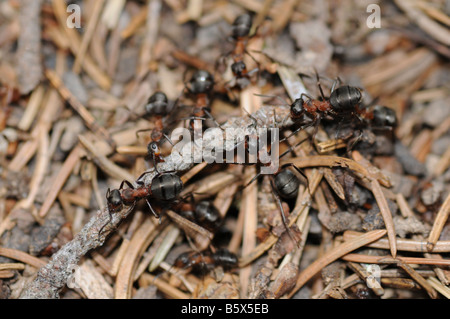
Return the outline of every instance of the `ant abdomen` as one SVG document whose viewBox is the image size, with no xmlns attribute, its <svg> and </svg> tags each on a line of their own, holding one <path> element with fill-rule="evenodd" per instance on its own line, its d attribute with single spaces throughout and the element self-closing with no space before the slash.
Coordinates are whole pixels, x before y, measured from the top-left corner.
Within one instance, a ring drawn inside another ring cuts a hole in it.
<svg viewBox="0 0 450 319">
<path fill-rule="evenodd" d="M 294 198 L 297 196 L 299 185 L 300 187 L 300 181 L 294 173 L 288 169 L 284 169 L 274 176 L 274 181 L 275 187 L 277 191 L 281 197 L 291 199 L 289 198 Z"/>
<path fill-rule="evenodd" d="M 196 205 L 194 213 L 194 217 L 198 224 L 209 230 L 213 232 L 219 228 L 222 222 L 222 218 L 218 210 L 211 202 L 207 201 L 202 201 Z"/>
<path fill-rule="evenodd" d="M 373 121 L 372 125 L 375 127 L 385 128 L 389 127 L 390 128 L 395 128 L 397 124 L 397 119 L 395 111 L 385 106 L 375 106 L 373 110 Z"/>
<path fill-rule="evenodd" d="M 158 91 L 157 91 L 149 98 L 147 103 L 145 106 L 146 115 L 149 116 L 158 115 L 163 116 L 168 114 L 169 110 L 169 106 L 168 99 L 165 93 Z"/>
<path fill-rule="evenodd" d="M 152 181 L 151 188 L 151 193 L 153 197 L 159 200 L 170 201 L 176 199 L 180 194 L 183 188 L 183 183 L 178 175 L 174 174 L 161 174 L 161 175 L 154 177 Z"/>
<path fill-rule="evenodd" d="M 332 92 L 329 98 L 329 101 L 333 109 L 336 113 L 340 113 L 348 111 L 353 111 L 360 102 L 362 98 L 361 92 L 358 88 L 350 86 L 341 86 Z"/>
<path fill-rule="evenodd" d="M 214 264 L 222 266 L 225 270 L 229 270 L 237 267 L 238 263 L 238 259 L 236 255 L 228 250 L 224 248 L 218 250 L 213 254 L 212 255 L 212 259 L 214 260 Z"/>
<path fill-rule="evenodd" d="M 232 28 L 232 37 L 236 39 L 242 37 L 244 37 L 248 35 L 252 26 L 252 19 L 251 15 L 247 14 L 243 14 L 239 16 L 238 16 L 233 23 Z"/>
<path fill-rule="evenodd" d="M 190 86 L 189 89 L 192 93 L 197 94 L 201 94 L 208 93 L 213 88 L 214 84 L 214 78 L 208 71 L 204 70 L 197 70 L 192 76 L 190 81 L 189 82 Z"/>
</svg>

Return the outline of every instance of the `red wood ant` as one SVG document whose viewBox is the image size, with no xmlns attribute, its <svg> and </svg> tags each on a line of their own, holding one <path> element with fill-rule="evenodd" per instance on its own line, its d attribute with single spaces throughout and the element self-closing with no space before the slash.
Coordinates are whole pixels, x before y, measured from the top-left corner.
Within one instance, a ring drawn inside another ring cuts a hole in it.
<svg viewBox="0 0 450 319">
<path fill-rule="evenodd" d="M 338 135 L 339 127 L 344 120 L 356 122 L 359 127 L 370 125 L 374 128 L 391 129 L 395 126 L 397 122 L 394 111 L 386 107 L 376 107 L 372 109 L 362 106 L 362 90 L 356 87 L 345 85 L 336 88 L 337 83 L 341 81 L 338 79 L 333 83 L 329 98 L 326 98 L 321 87 L 318 74 L 316 72 L 317 81 L 321 96 L 321 100 L 315 99 L 304 93 L 290 105 L 290 117 L 295 122 L 300 123 L 300 127 L 290 135 L 292 136 L 300 130 L 314 125 L 314 130 L 312 134 L 312 139 L 314 140 L 319 125 L 322 119 L 339 120 L 338 128 L 336 131 L 336 136 Z M 355 143 L 361 138 L 361 133 L 348 144 L 347 149 L 350 150 Z"/>
<path fill-rule="evenodd" d="M 244 55 L 247 54 L 258 64 L 256 60 L 247 52 L 246 47 L 248 41 L 250 37 L 249 35 L 252 25 L 252 16 L 249 14 L 242 14 L 236 18 L 232 25 L 232 34 L 231 36 L 234 41 L 234 48 L 230 54 L 231 58 L 233 59 L 233 63 L 231 65 L 231 70 L 234 76 L 234 78 L 227 83 L 228 87 L 233 87 L 237 85 L 241 88 L 243 88 L 249 84 L 249 77 L 254 73 L 258 71 L 258 68 L 248 71 L 247 67 L 244 61 Z"/>
<path fill-rule="evenodd" d="M 137 201 L 144 199 L 155 217 L 160 219 L 160 216 L 152 207 L 148 199 L 153 198 L 162 202 L 173 202 L 178 198 L 183 188 L 183 183 L 180 177 L 173 173 L 166 172 L 155 176 L 149 186 L 145 186 L 142 182 L 138 187 L 134 187 L 129 181 L 124 180 L 120 185 L 119 189 L 108 190 L 106 194 L 108 211 L 111 222 L 113 213 L 121 209 L 125 205 L 130 206 L 130 210 L 133 209 Z M 104 225 L 99 232 L 100 233 L 106 225 Z M 139 177 L 138 180 L 143 176 L 146 172 Z M 126 184 L 128 188 L 122 188 Z"/>
<path fill-rule="evenodd" d="M 195 105 L 190 118 L 190 125 L 194 131 L 195 129 L 194 120 L 206 120 L 206 117 L 210 119 L 220 128 L 221 127 L 214 118 L 211 113 L 210 104 L 210 95 L 213 89 L 214 85 L 214 79 L 213 75 L 209 72 L 205 70 L 197 70 L 192 76 L 188 83 L 184 85 L 187 90 L 193 97 L 194 103 Z"/>
<path fill-rule="evenodd" d="M 238 259 L 236 255 L 225 248 L 222 248 L 213 253 L 208 251 L 206 252 L 189 251 L 181 254 L 178 256 L 174 263 L 175 267 L 184 269 L 191 268 L 197 271 L 205 272 L 205 271 L 213 269 L 214 267 L 221 266 L 225 270 L 230 270 L 238 266 Z"/>
<path fill-rule="evenodd" d="M 151 141 L 147 147 L 147 158 L 151 159 L 155 168 L 155 170 L 159 173 L 157 166 L 157 164 L 164 162 L 162 155 L 161 148 L 161 142 L 164 137 L 173 147 L 173 144 L 169 137 L 164 133 L 164 119 L 173 109 L 173 105 L 170 105 L 166 94 L 160 91 L 156 91 L 153 95 L 150 96 L 146 105 L 145 106 L 145 118 L 153 118 L 154 127 L 152 130 L 150 137 L 151 137 Z M 143 132 L 148 131 L 148 129 L 136 131 L 136 134 Z"/>
<path fill-rule="evenodd" d="M 221 225 L 223 220 L 217 208 L 209 201 L 202 201 L 194 205 L 194 202 L 188 203 L 181 203 L 175 210 L 183 217 L 189 220 L 194 222 L 199 225 L 213 233 L 215 233 Z"/>
</svg>

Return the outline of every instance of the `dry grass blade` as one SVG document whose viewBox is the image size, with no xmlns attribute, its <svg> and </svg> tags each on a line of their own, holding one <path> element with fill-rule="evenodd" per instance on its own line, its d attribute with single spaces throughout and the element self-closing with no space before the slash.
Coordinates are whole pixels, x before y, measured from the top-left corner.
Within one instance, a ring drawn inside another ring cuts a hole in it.
<svg viewBox="0 0 450 319">
<path fill-rule="evenodd" d="M 423 252 L 427 252 L 426 246 L 427 242 L 419 240 L 407 239 L 397 238 L 396 241 L 397 251 Z M 450 241 L 438 241 L 434 247 L 433 252 L 436 253 L 446 253 L 450 252 Z M 368 245 L 368 247 L 383 249 L 389 249 L 390 247 L 389 240 L 382 238 Z M 362 234 L 363 233 L 352 231 L 346 231 L 343 236 L 344 240 L 349 240 L 353 238 Z"/>
<path fill-rule="evenodd" d="M 450 299 L 450 288 L 446 286 L 439 282 L 436 278 L 432 277 L 431 277 L 427 279 L 427 281 L 433 288 L 444 296 L 448 299 Z"/>
<path fill-rule="evenodd" d="M 91 129 L 95 133 L 99 133 L 111 146 L 115 147 L 115 142 L 110 135 L 106 129 L 98 125 L 95 119 L 92 115 L 86 108 L 70 91 L 67 87 L 65 87 L 61 79 L 57 73 L 53 70 L 47 69 L 46 71 L 46 75 L 52 84 L 58 91 L 61 95 L 78 113 L 84 121 L 87 127 Z"/>
<path fill-rule="evenodd" d="M 130 242 L 127 252 L 123 259 L 117 274 L 114 294 L 116 299 L 127 299 L 131 298 L 132 287 L 133 283 L 134 273 L 138 264 L 138 260 L 142 255 L 149 243 L 148 241 L 151 237 L 152 233 L 155 229 L 155 224 L 148 217 L 136 232 Z"/>
<path fill-rule="evenodd" d="M 294 288 L 289 295 L 290 298 L 293 295 L 316 274 L 322 269 L 329 264 L 334 261 L 344 256 L 350 252 L 355 250 L 381 238 L 386 234 L 386 230 L 375 230 L 357 237 L 350 241 L 343 243 L 327 252 L 321 257 L 315 261 L 302 271 L 299 276 L 296 284 Z"/>
<path fill-rule="evenodd" d="M 422 286 L 432 299 L 436 299 L 437 297 L 437 293 L 429 283 L 427 280 L 426 280 L 419 274 L 410 266 L 402 262 L 399 262 L 398 265 L 401 268 L 407 273 L 411 276 L 411 278 L 415 280 L 420 286 Z"/>
<path fill-rule="evenodd" d="M 383 218 L 387 232 L 389 241 L 391 254 L 395 258 L 397 254 L 396 234 L 392 217 L 392 213 L 390 211 L 388 204 L 379 184 L 377 180 L 373 179 L 371 184 L 372 186 L 372 191 L 374 195 L 378 205 L 380 209 L 381 214 Z"/>
<path fill-rule="evenodd" d="M 42 218 L 46 216 L 50 208 L 53 204 L 59 193 L 75 166 L 78 162 L 83 153 L 83 151 L 80 146 L 76 146 L 71 152 L 64 163 L 55 179 L 53 184 L 38 214 L 38 216 Z"/>
<path fill-rule="evenodd" d="M 450 194 L 449 194 L 444 202 L 441 207 L 434 222 L 433 226 L 428 238 L 427 246 L 427 250 L 431 252 L 436 244 L 438 240 L 450 213 Z"/>
<path fill-rule="evenodd" d="M 399 261 L 408 264 L 418 264 L 429 265 L 446 266 L 450 265 L 450 260 L 429 258 L 411 257 L 405 257 L 397 256 L 395 259 L 390 256 L 377 256 L 357 254 L 348 254 L 342 257 L 343 260 L 361 263 L 387 264 L 397 263 Z"/>
<path fill-rule="evenodd" d="M 18 250 L 8 248 L 0 247 L 0 255 L 6 257 L 17 260 L 30 265 L 36 268 L 40 268 L 44 266 L 46 262 L 40 259 Z"/>
</svg>

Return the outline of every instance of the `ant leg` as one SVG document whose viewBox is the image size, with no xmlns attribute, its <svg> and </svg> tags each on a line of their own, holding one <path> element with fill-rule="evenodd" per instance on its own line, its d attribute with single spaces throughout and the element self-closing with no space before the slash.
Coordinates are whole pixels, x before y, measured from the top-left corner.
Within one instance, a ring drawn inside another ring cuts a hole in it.
<svg viewBox="0 0 450 319">
<path fill-rule="evenodd" d="M 275 98 L 281 101 L 282 102 L 281 106 L 288 106 L 290 105 L 279 96 L 275 95 L 271 95 L 257 94 L 255 93 L 254 95 L 256 96 L 268 98 Z"/>
<path fill-rule="evenodd" d="M 298 246 L 300 243 L 297 241 L 292 233 L 291 229 L 290 229 L 284 213 L 284 209 L 283 208 L 281 199 L 277 192 L 276 188 L 274 184 L 273 178 L 271 178 L 271 185 L 274 197 L 276 200 L 279 207 L 282 221 L 283 224 L 286 229 L 287 232 L 292 241 Z"/>
<path fill-rule="evenodd" d="M 315 76 L 316 74 L 317 85 L 319 89 L 322 99 L 324 100 L 326 99 L 320 82 L 320 78 L 318 73 L 316 69 L 314 67 Z"/>
<path fill-rule="evenodd" d="M 339 83 L 339 85 L 342 84 L 342 80 L 338 77 L 336 77 L 335 81 L 334 81 L 332 86 L 331 89 L 331 94 L 335 89 L 337 84 Z"/>
<path fill-rule="evenodd" d="M 150 131 L 154 130 L 152 129 L 141 129 L 135 132 L 136 138 L 138 138 L 139 133 Z"/>
<path fill-rule="evenodd" d="M 281 158 L 290 152 L 295 148 L 302 144 L 304 142 L 310 138 L 307 136 L 295 145 L 294 146 L 290 146 L 288 150 L 287 150 L 278 157 Z"/>
<path fill-rule="evenodd" d="M 314 100 L 311 96 L 305 93 L 301 93 L 300 98 L 301 99 L 305 96 L 306 97 L 310 100 Z"/>
<path fill-rule="evenodd" d="M 100 235 L 102 232 L 104 228 L 109 223 L 111 223 L 112 219 L 112 215 L 110 209 L 109 210 L 109 205 L 107 202 L 107 208 L 109 217 L 109 221 L 103 225 L 100 229 L 98 233 L 98 238 L 100 241 Z M 106 198 L 108 199 L 111 193 L 110 188 L 108 188 L 106 194 Z"/>
<path fill-rule="evenodd" d="M 119 188 L 120 190 L 123 189 L 123 185 L 126 184 L 129 188 L 134 189 L 136 188 L 128 181 L 127 180 L 123 180 L 121 183 Z"/>
<path fill-rule="evenodd" d="M 145 200 L 147 204 L 155 218 L 158 218 L 159 220 L 159 224 L 161 224 L 161 215 L 157 213 L 156 212 L 152 207 L 150 203 L 146 197 Z"/>
<path fill-rule="evenodd" d="M 221 126 L 215 119 L 210 112 L 205 109 L 204 110 L 205 114 L 209 117 L 208 118 L 212 120 L 217 125 L 215 126 L 219 127 L 223 132 L 224 130 Z"/>
<path fill-rule="evenodd" d="M 243 187 L 245 188 L 249 186 L 251 184 L 261 176 L 261 173 L 256 173 L 258 174 L 254 176 L 251 181 L 250 181 Z"/>
</svg>

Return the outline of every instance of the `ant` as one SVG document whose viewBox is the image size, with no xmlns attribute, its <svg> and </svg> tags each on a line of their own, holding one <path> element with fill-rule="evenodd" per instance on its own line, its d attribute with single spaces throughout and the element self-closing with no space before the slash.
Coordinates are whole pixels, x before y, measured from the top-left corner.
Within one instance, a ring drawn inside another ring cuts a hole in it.
<svg viewBox="0 0 450 319">
<path fill-rule="evenodd" d="M 152 159 L 155 169 L 159 173 L 157 166 L 157 164 L 164 162 L 161 152 L 161 141 L 164 137 L 168 141 L 173 145 L 172 141 L 170 139 L 164 132 L 164 125 L 163 121 L 166 116 L 170 114 L 173 109 L 173 105 L 171 106 L 165 93 L 160 91 L 156 91 L 153 95 L 150 96 L 146 105 L 145 106 L 145 114 L 144 116 L 148 118 L 152 117 L 154 120 L 154 128 L 153 128 L 150 136 L 151 140 L 147 147 L 148 152 L 147 157 Z M 148 131 L 148 129 L 136 131 L 136 135 L 141 132 Z"/>
<path fill-rule="evenodd" d="M 341 81 L 339 78 L 333 83 L 329 98 L 326 98 L 320 83 L 318 75 L 316 71 L 317 82 L 322 100 L 315 99 L 304 93 L 290 105 L 290 117 L 295 122 L 300 122 L 300 126 L 291 136 L 300 130 L 309 127 L 314 126 L 314 130 L 312 134 L 312 139 L 314 140 L 319 125 L 322 119 L 339 120 L 338 128 L 335 135 L 338 135 L 339 127 L 344 120 L 356 120 L 359 126 L 372 125 L 376 127 L 392 129 L 397 123 L 394 111 L 386 107 L 375 107 L 372 111 L 362 105 L 362 89 L 353 86 L 345 85 L 336 88 L 337 83 Z M 361 133 L 356 137 L 353 142 L 348 145 L 348 151 L 361 137 Z"/>
<path fill-rule="evenodd" d="M 276 169 L 277 170 L 270 175 L 270 181 L 274 197 L 280 210 L 282 222 L 286 229 L 290 238 L 295 242 L 297 242 L 288 225 L 281 199 L 292 199 L 297 197 L 300 184 L 300 180 L 288 167 L 292 167 L 307 180 L 308 179 L 304 172 L 292 163 L 288 163 Z M 262 163 L 259 155 L 256 159 L 256 164 L 268 167 L 273 166 L 274 162 Z M 243 188 L 247 187 L 260 177 L 262 173 L 260 172 L 252 178 Z M 248 154 L 250 145 L 249 141 L 246 137 L 244 146 Z M 278 158 L 280 158 L 289 153 L 285 152 Z M 273 150 L 266 147 L 266 151 L 273 151 Z M 258 137 L 257 135 L 258 143 L 260 143 L 259 135 Z M 254 122 L 254 125 L 256 125 L 255 119 L 252 118 Z M 309 188 L 309 182 L 308 184 L 308 190 Z"/>
<path fill-rule="evenodd" d="M 249 84 L 249 77 L 254 73 L 258 71 L 258 67 L 248 72 L 246 65 L 244 61 L 244 55 L 247 54 L 258 64 L 258 62 L 247 52 L 246 47 L 247 43 L 250 38 L 250 31 L 253 23 L 251 14 L 242 14 L 235 19 L 232 25 L 231 31 L 232 29 L 231 37 L 234 41 L 234 48 L 231 52 L 230 55 L 233 61 L 231 65 L 231 70 L 234 76 L 234 78 L 227 83 L 227 87 L 233 87 L 237 85 L 241 88 L 243 88 Z"/>
<path fill-rule="evenodd" d="M 193 97 L 195 105 L 190 118 L 190 124 L 193 130 L 195 130 L 194 120 L 205 120 L 207 116 L 209 119 L 213 120 L 217 127 L 221 128 L 221 127 L 214 118 L 211 113 L 210 104 L 210 95 L 213 89 L 214 85 L 214 79 L 213 75 L 209 72 L 205 70 L 197 70 L 192 76 L 188 83 L 184 85 L 187 90 Z"/>
<path fill-rule="evenodd" d="M 179 206 L 177 210 L 181 216 L 189 220 L 194 222 L 213 233 L 215 233 L 221 225 L 223 220 L 219 211 L 210 201 L 202 201 L 196 204 L 190 203 L 184 203 Z"/>
<path fill-rule="evenodd" d="M 207 270 L 213 269 L 214 267 L 221 266 L 225 270 L 230 270 L 238 266 L 238 259 L 236 255 L 225 248 L 222 248 L 213 253 L 205 252 L 190 251 L 180 254 L 174 262 L 175 267 L 184 269 L 191 268 L 195 271 L 199 271 L 203 272 Z"/>
<path fill-rule="evenodd" d="M 135 188 L 129 181 L 125 180 L 121 182 L 119 189 L 108 190 L 106 194 L 108 211 L 111 222 L 112 217 L 112 213 L 122 209 L 123 205 L 131 206 L 129 210 L 133 209 L 138 200 L 145 199 L 151 211 L 156 218 L 161 218 L 152 207 L 148 199 L 153 198 L 159 201 L 166 202 L 173 202 L 178 198 L 183 188 L 183 183 L 181 179 L 178 175 L 171 173 L 164 173 L 154 176 L 150 186 L 145 186 L 142 182 L 138 182 L 139 186 Z M 129 188 L 122 188 L 126 184 Z M 106 225 L 104 225 L 99 232 L 100 233 Z M 139 180 L 147 171 L 138 178 Z"/>
</svg>

